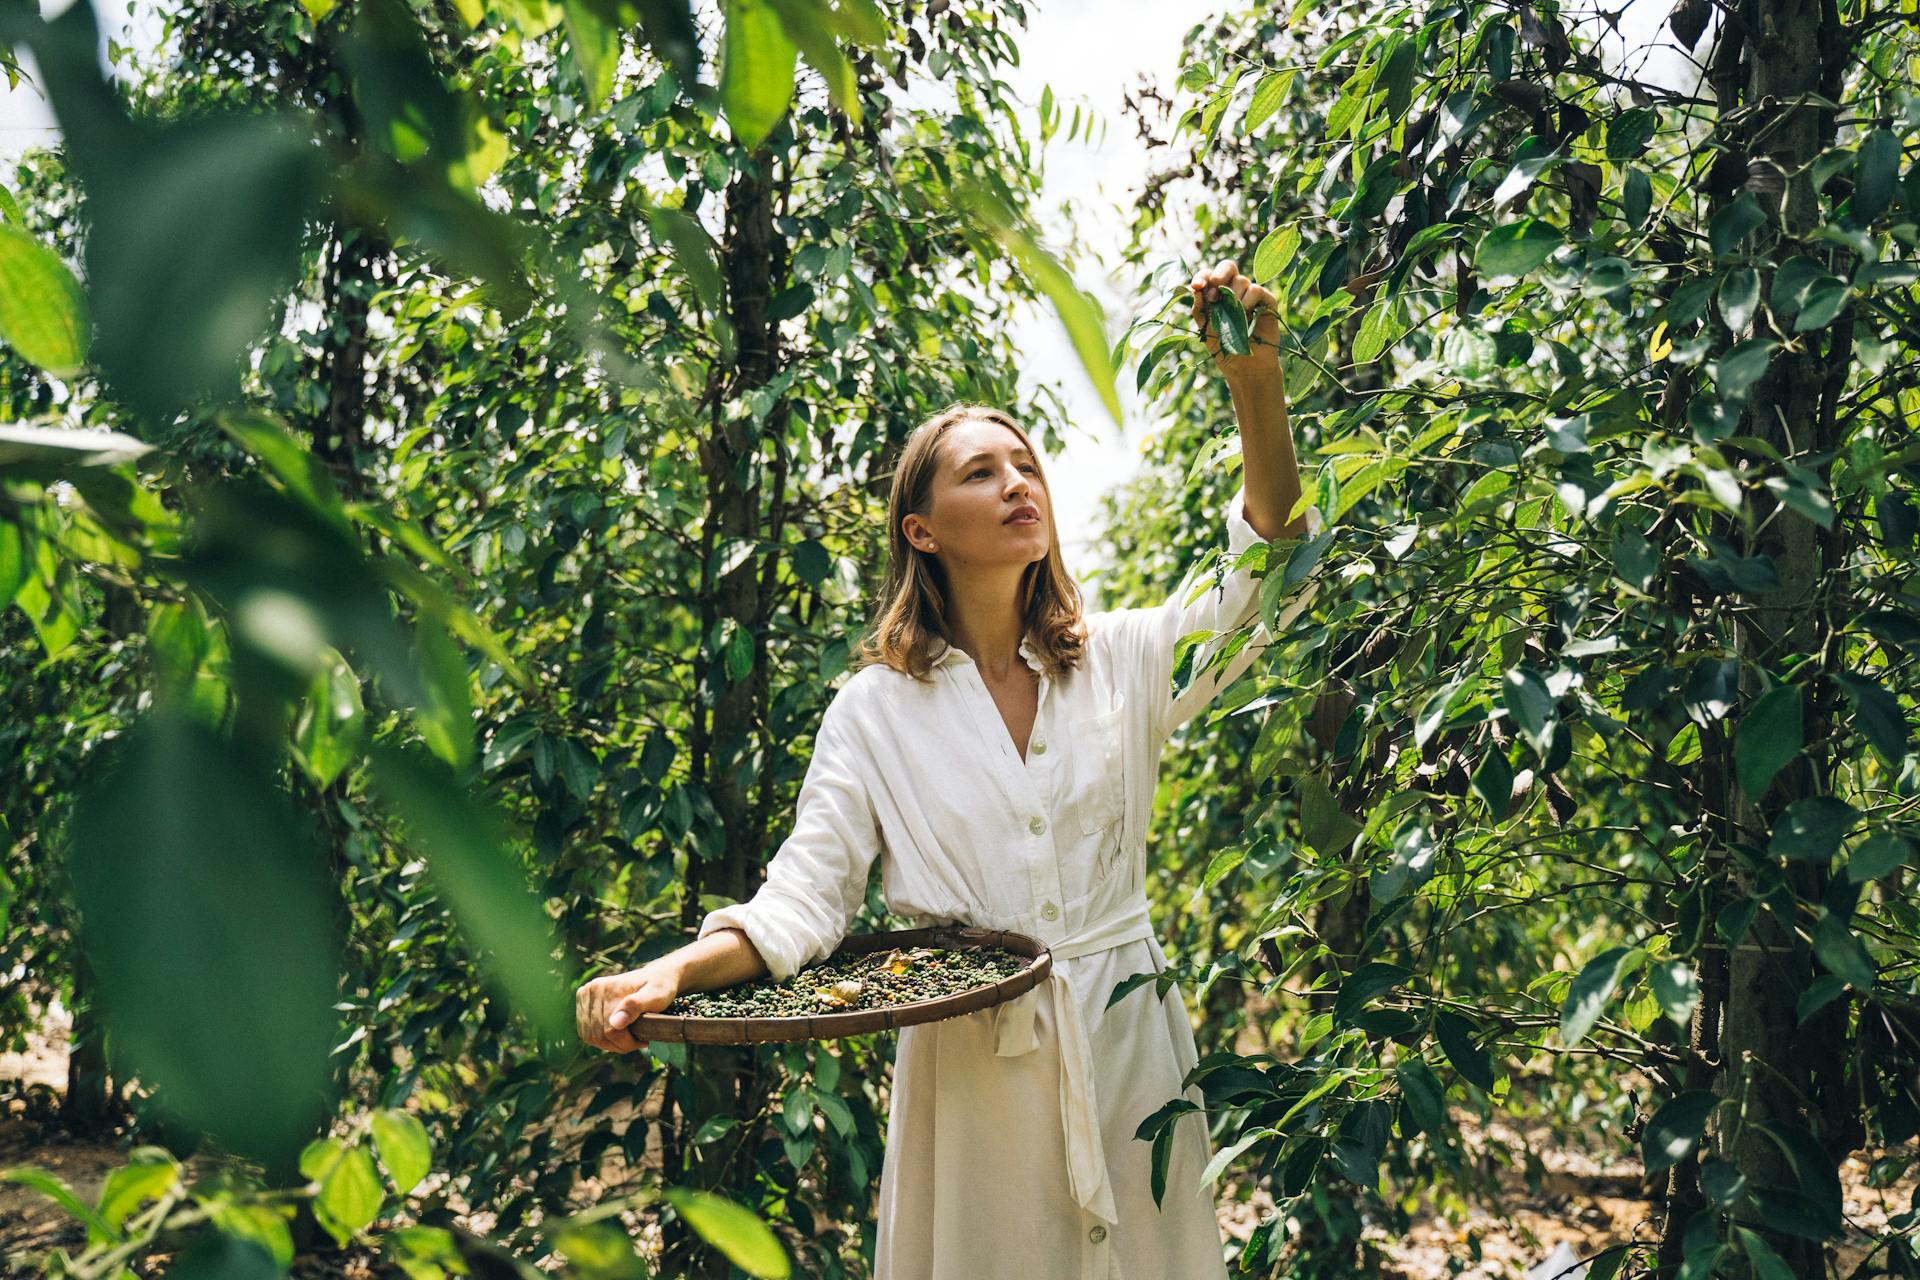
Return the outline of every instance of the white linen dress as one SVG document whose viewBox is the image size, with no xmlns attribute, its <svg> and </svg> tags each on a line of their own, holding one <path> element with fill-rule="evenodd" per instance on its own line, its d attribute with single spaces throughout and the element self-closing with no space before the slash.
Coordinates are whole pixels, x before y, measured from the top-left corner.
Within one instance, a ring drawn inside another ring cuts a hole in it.
<svg viewBox="0 0 1920 1280">
<path fill-rule="evenodd" d="M 707 913 L 698 933 L 740 927 L 779 980 L 833 952 L 864 900 L 872 860 L 880 857 L 886 907 L 918 927 L 951 922 L 1035 935 L 1052 949 L 1052 975 L 1027 994 L 991 1009 L 899 1031 L 879 1197 L 875 1280 L 1218 1280 L 1227 1274 L 1211 1189 L 1198 1181 L 1212 1153 L 1204 1111 L 1178 1117 L 1161 1205 L 1150 1194 L 1150 1143 L 1133 1137 L 1140 1122 L 1176 1096 L 1198 1053 L 1179 985 L 1158 1000 L 1149 981 L 1106 1009 L 1116 983 L 1167 964 L 1146 912 L 1145 837 L 1163 742 L 1246 669 L 1268 638 L 1263 626 L 1222 671 L 1198 678 L 1174 700 L 1170 684 L 1176 641 L 1201 629 L 1225 632 L 1258 615 L 1259 580 L 1237 568 L 1189 603 L 1190 583 L 1159 606 L 1089 613 L 1089 642 L 1078 667 L 1057 681 L 1040 674 L 1037 714 L 1024 761 L 971 657 L 939 642 L 930 688 L 879 664 L 853 673 L 826 706 L 797 802 L 794 825 L 751 899 Z M 1242 485 L 1226 509 L 1227 565 L 1260 537 L 1244 517 Z M 1310 577 L 1280 613 L 1284 625 L 1313 598 L 1318 582 Z M 1317 506 L 1307 513 L 1310 535 L 1322 526 Z M 1019 653 L 1038 672 L 1029 638 Z M 1204 1102 L 1197 1084 L 1183 1096 Z M 1197 671 L 1214 645 L 1195 655 Z"/>
</svg>

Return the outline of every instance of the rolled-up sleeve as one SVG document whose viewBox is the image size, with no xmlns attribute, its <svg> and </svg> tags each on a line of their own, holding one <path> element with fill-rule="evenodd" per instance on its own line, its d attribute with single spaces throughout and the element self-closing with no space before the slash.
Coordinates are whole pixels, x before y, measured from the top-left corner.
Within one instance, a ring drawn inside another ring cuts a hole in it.
<svg viewBox="0 0 1920 1280">
<path fill-rule="evenodd" d="M 1157 732 L 1163 737 L 1191 719 L 1246 670 L 1271 638 L 1263 622 L 1224 665 L 1210 672 L 1204 667 L 1227 641 L 1227 635 L 1258 616 L 1263 580 L 1238 562 L 1244 551 L 1263 539 L 1244 516 L 1244 483 L 1229 500 L 1224 517 L 1227 547 L 1224 559 L 1227 569 L 1218 585 L 1197 591 L 1191 576 L 1164 603 L 1151 611 L 1146 646 L 1147 679 Z M 1318 575 L 1326 557 L 1317 557 L 1306 580 L 1292 587 L 1286 604 L 1276 613 L 1276 624 L 1284 629 L 1312 600 L 1318 591 Z M 1179 640 L 1201 630 L 1216 633 L 1216 637 L 1196 644 L 1190 666 L 1191 682 L 1175 697 L 1171 680 Z M 1324 523 L 1319 507 L 1310 505 L 1305 514 L 1308 538 L 1318 537 Z M 1275 555 L 1266 568 L 1269 575 L 1283 573 L 1286 558 Z"/>
<path fill-rule="evenodd" d="M 866 760 L 842 690 L 826 707 L 815 739 L 814 750 L 797 798 L 792 830 L 768 863 L 765 880 L 748 901 L 716 908 L 702 919 L 698 938 L 726 926 L 745 931 L 775 980 L 784 980 L 810 963 L 826 957 L 838 946 L 864 898 L 870 869 L 883 844 L 865 780 Z"/>
</svg>

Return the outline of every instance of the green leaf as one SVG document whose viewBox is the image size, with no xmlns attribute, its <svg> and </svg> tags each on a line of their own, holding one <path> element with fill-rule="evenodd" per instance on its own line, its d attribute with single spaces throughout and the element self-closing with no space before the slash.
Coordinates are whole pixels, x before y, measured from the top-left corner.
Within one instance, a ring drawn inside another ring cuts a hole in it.
<svg viewBox="0 0 1920 1280">
<path fill-rule="evenodd" d="M 1863 884 L 1881 877 L 1913 860 L 1913 845 L 1905 838 L 1886 832 L 1877 832 L 1864 840 L 1854 849 L 1847 864 L 1846 872 L 1849 882 Z"/>
<path fill-rule="evenodd" d="M 583 1214 L 554 1225 L 542 1234 L 567 1261 L 566 1274 L 579 1280 L 649 1280 L 653 1271 L 639 1255 L 633 1240 L 618 1221 L 605 1218 L 591 1219 Z"/>
<path fill-rule="evenodd" d="M 1386 92 L 1381 111 L 1387 120 L 1397 120 L 1405 113 L 1412 100 L 1417 53 L 1417 44 L 1412 38 L 1399 37 L 1392 39 L 1373 82 L 1373 88 Z"/>
<path fill-rule="evenodd" d="M 1621 946 L 1607 950 L 1588 962 L 1572 982 L 1561 1013 L 1560 1032 L 1562 1046 L 1569 1048 L 1576 1046 L 1587 1034 L 1599 1018 L 1607 1002 L 1613 995 L 1620 981 L 1646 958 L 1642 948 Z"/>
<path fill-rule="evenodd" d="M 162 1148 L 138 1148 L 128 1163 L 113 1170 L 102 1185 L 98 1198 L 98 1209 L 101 1218 L 112 1227 L 119 1228 L 147 1202 L 182 1194 L 180 1167 L 176 1159 Z"/>
<path fill-rule="evenodd" d="M 1332 1012 L 1336 1025 L 1348 1024 L 1370 1002 L 1410 979 L 1411 971 L 1402 967 L 1383 962 L 1374 961 L 1361 966 L 1348 976 L 1341 984 Z"/>
<path fill-rule="evenodd" d="M 1842 1229 L 1844 1196 L 1835 1161 L 1820 1141 L 1805 1127 L 1785 1121 L 1761 1121 L 1757 1128 L 1778 1146 L 1792 1164 L 1800 1189 L 1797 1197 L 1807 1214 L 1829 1235 Z M 1756 1199 L 1770 1189 L 1756 1188 Z"/>
<path fill-rule="evenodd" d="M 1845 834 L 1858 818 L 1858 812 L 1846 802 L 1831 796 L 1813 796 L 1794 801 L 1784 811 L 1770 838 L 1768 852 L 1791 860 L 1824 863 L 1834 857 Z"/>
<path fill-rule="evenodd" d="M 1537 136 L 1528 136 L 1514 149 L 1512 166 L 1493 192 L 1492 204 L 1497 207 L 1526 192 L 1541 172 L 1563 158 L 1551 144 Z"/>
<path fill-rule="evenodd" d="M 638 7 L 641 32 L 650 47 L 670 68 L 678 84 L 689 89 L 699 84 L 703 58 L 699 31 L 695 24 L 688 0 L 640 0 Z M 867 20 L 872 8 L 872 0 L 842 0 L 837 13 L 846 27 Z"/>
<path fill-rule="evenodd" d="M 1836 974 L 1828 973 L 1817 976 L 1801 994 L 1796 1003 L 1795 1014 L 1796 1025 L 1803 1025 L 1821 1009 L 1846 992 L 1848 982 Z"/>
<path fill-rule="evenodd" d="M 288 1160 L 330 1111 L 339 941 L 331 908 L 340 891 L 311 837 L 311 824 L 294 813 L 272 775 L 272 753 L 225 740 L 191 720 L 156 712 L 138 724 L 86 788 L 76 806 L 69 869 L 81 919 L 80 942 L 97 976 L 96 992 L 123 1072 L 135 1072 L 181 1121 L 266 1164 Z"/>
<path fill-rule="evenodd" d="M 1476 253 L 1477 267 L 1482 274 L 1492 277 L 1522 277 L 1542 264 L 1565 242 L 1560 228 L 1540 219 L 1524 218 L 1489 230 L 1480 240 Z"/>
<path fill-rule="evenodd" d="M 605 106 L 611 95 L 621 47 L 620 33 L 603 20 L 585 0 L 562 0 L 568 44 L 580 73 L 588 101 L 596 107 Z"/>
<path fill-rule="evenodd" d="M 1444 364 L 1463 379 L 1471 380 L 1486 377 L 1494 368 L 1497 357 L 1497 344 L 1491 336 L 1470 325 L 1457 324 L 1447 330 L 1442 341 L 1442 359 Z"/>
<path fill-rule="evenodd" d="M 1591 1260 L 1585 1280 L 1614 1280 L 1623 1265 L 1630 1256 L 1631 1245 L 1621 1244 L 1602 1251 Z"/>
<path fill-rule="evenodd" d="M 336 653 L 335 660 L 314 675 L 293 726 L 294 757 L 319 789 L 326 789 L 365 749 L 367 734 L 359 679 Z"/>
<path fill-rule="evenodd" d="M 769 1280 L 782 1280 L 790 1274 L 791 1263 L 777 1239 L 761 1218 L 750 1210 L 718 1195 L 696 1190 L 675 1187 L 666 1189 L 664 1196 L 703 1239 L 717 1248 L 732 1262 L 751 1275 Z"/>
<path fill-rule="evenodd" d="M 1744 332 L 1757 312 L 1760 294 L 1760 282 L 1758 273 L 1750 267 L 1741 267 L 1730 271 L 1724 276 L 1719 287 L 1719 300 L 1723 317 L 1730 331 L 1736 334 Z"/>
<path fill-rule="evenodd" d="M 1263 238 L 1255 253 L 1253 279 L 1263 284 L 1272 280 L 1291 262 L 1299 247 L 1302 237 L 1295 226 L 1285 226 L 1272 231 Z"/>
<path fill-rule="evenodd" d="M 1829 913 L 1815 927 L 1813 942 L 1816 957 L 1834 974 L 1861 991 L 1870 990 L 1877 974 L 1872 960 L 1861 940 L 1848 929 L 1844 920 L 1837 914 Z"/>
<path fill-rule="evenodd" d="M 364 1146 L 355 1145 L 346 1149 L 326 1170 L 314 1201 L 314 1217 L 343 1248 L 358 1232 L 370 1225 L 378 1215 L 385 1197 L 371 1154 Z"/>
<path fill-rule="evenodd" d="M 1416 811 L 1405 816 L 1394 832 L 1391 843 L 1393 857 L 1388 867 L 1369 877 L 1369 891 L 1376 900 L 1386 901 L 1417 890 L 1432 878 L 1437 846 L 1427 819 Z"/>
<path fill-rule="evenodd" d="M 802 58 L 821 75 L 827 86 L 831 104 L 847 116 L 856 128 L 862 120 L 857 71 L 835 42 L 835 32 L 830 10 L 821 0 L 771 0 L 788 36 L 796 45 Z"/>
<path fill-rule="evenodd" d="M 1710 1280 L 1728 1253 L 1727 1245 L 1714 1242 L 1688 1253 L 1675 1274 L 1675 1280 Z"/>
<path fill-rule="evenodd" d="M 1755 1280 L 1796 1280 L 1793 1270 L 1785 1260 L 1758 1234 L 1743 1226 L 1735 1226 L 1735 1232 L 1742 1250 L 1752 1264 Z"/>
<path fill-rule="evenodd" d="M 1623 219 L 1629 229 L 1638 230 L 1644 225 L 1651 211 L 1652 197 L 1651 183 L 1645 171 L 1630 167 L 1623 183 Z"/>
<path fill-rule="evenodd" d="M 424 1124 L 410 1112 L 395 1108 L 375 1110 L 370 1118 L 371 1131 L 381 1163 L 385 1168 L 398 1194 L 405 1195 L 414 1189 L 431 1169 L 431 1142 Z"/>
<path fill-rule="evenodd" d="M 1860 144 L 1855 166 L 1853 194 L 1851 200 L 1852 214 L 1863 224 L 1876 218 L 1890 206 L 1898 177 L 1898 169 L 1902 149 L 1898 138 L 1886 128 L 1880 127 L 1870 131 Z"/>
<path fill-rule="evenodd" d="M 1777 344 L 1769 339 L 1755 338 L 1738 343 L 1721 356 L 1715 363 L 1715 385 L 1722 397 L 1730 399 L 1743 397 L 1750 385 L 1766 372 Z"/>
<path fill-rule="evenodd" d="M 1294 69 L 1266 73 L 1257 83 L 1242 125 L 1242 132 L 1250 134 L 1258 130 L 1282 105 L 1297 73 Z"/>
<path fill-rule="evenodd" d="M 1415 746 L 1423 746 L 1444 723 L 1454 703 L 1469 684 L 1474 673 L 1470 670 L 1462 670 L 1453 679 L 1427 697 L 1415 717 Z"/>
<path fill-rule="evenodd" d="M 87 1226 L 90 1238 L 114 1241 L 122 1239 L 122 1233 L 103 1219 L 93 1207 L 88 1205 L 72 1192 L 61 1179 L 40 1169 L 31 1167 L 17 1167 L 0 1170 L 0 1183 L 9 1183 L 27 1187 L 52 1200 L 75 1221 Z"/>
<path fill-rule="evenodd" d="M 1503 702 L 1523 735 L 1543 758 L 1546 754 L 1558 721 L 1556 702 L 1541 674 L 1530 666 L 1521 665 L 1506 671 L 1502 688 Z"/>
<path fill-rule="evenodd" d="M 648 220 L 655 236 L 671 246 L 676 263 L 691 283 L 703 308 L 710 312 L 719 310 L 723 302 L 723 285 L 715 247 L 704 227 L 687 212 L 675 208 L 653 207 L 648 210 Z"/>
<path fill-rule="evenodd" d="M 211 1223 L 228 1236 L 253 1243 L 267 1252 L 275 1264 L 280 1280 L 284 1280 L 295 1253 L 288 1221 L 272 1204 L 244 1203 L 217 1199 L 206 1206 Z"/>
<path fill-rule="evenodd" d="M 1898 771 L 1911 746 L 1911 729 L 1898 697 L 1873 679 L 1839 671 L 1833 677 L 1847 693 L 1852 704 L 1856 726 L 1890 769 Z"/>
<path fill-rule="evenodd" d="M 1700 997 L 1698 978 L 1692 965 L 1683 960 L 1670 959 L 1654 962 L 1650 969 L 1651 986 L 1665 1016 L 1682 1028 L 1687 1026 Z"/>
<path fill-rule="evenodd" d="M 305 117 L 252 110 L 190 114 L 177 119 L 131 118 L 101 69 L 101 35 L 91 7 L 70 8 L 45 25 L 15 15 L 0 37 L 30 41 L 60 124 L 64 154 L 85 193 L 88 227 L 83 274 L 93 311 L 94 343 L 90 359 L 130 409 L 151 421 L 162 421 L 199 401 L 237 396 L 246 353 L 268 332 L 299 276 L 302 245 L 310 222 L 318 219 L 322 152 Z"/>
<path fill-rule="evenodd" d="M 574 1025 L 571 984 L 553 972 L 552 953 L 558 948 L 551 920 L 528 886 L 523 871 L 503 847 L 495 814 L 470 799 L 456 777 L 439 762 L 383 747 L 373 757 L 375 790 L 405 820 L 426 857 L 434 884 L 451 905 L 463 929 L 500 988 L 543 1038 L 557 1042 L 571 1035 Z"/>
<path fill-rule="evenodd" d="M 1363 829 L 1363 825 L 1340 809 L 1337 799 L 1320 776 L 1311 773 L 1301 776 L 1297 784 L 1300 807 L 1301 836 L 1304 842 L 1316 852 L 1328 857 L 1340 857 L 1351 847 L 1354 839 Z"/>
<path fill-rule="evenodd" d="M 252 1239 L 239 1238 L 219 1230 L 205 1230 L 195 1236 L 192 1243 L 182 1251 L 167 1269 L 168 1280 L 282 1280 L 283 1273 L 272 1254 L 260 1243 Z"/>
<path fill-rule="evenodd" d="M 829 1124 L 842 1139 L 851 1139 L 856 1131 L 857 1125 L 851 1109 L 843 1098 L 828 1090 L 814 1087 L 809 1093 L 821 1113 L 826 1116 Z"/>
<path fill-rule="evenodd" d="M 419 687 L 422 695 L 414 709 L 414 722 L 428 748 L 443 761 L 462 770 L 472 762 L 475 752 L 468 670 L 462 654 L 440 623 L 429 616 L 418 619 L 414 629 L 415 659 L 420 675 Z"/>
<path fill-rule="evenodd" d="M 1201 1174 L 1200 1187 L 1205 1188 L 1215 1183 L 1231 1162 L 1256 1143 L 1276 1135 L 1278 1131 L 1267 1126 L 1255 1126 L 1244 1133 L 1233 1143 L 1216 1151 Z"/>
<path fill-rule="evenodd" d="M 1816 282 L 1828 277 L 1828 273 L 1819 261 L 1803 253 L 1789 258 L 1778 267 L 1774 274 L 1769 299 L 1771 307 L 1783 317 L 1793 317 L 1804 304 L 1810 290 Z"/>
<path fill-rule="evenodd" d="M 1473 1037 L 1474 1026 L 1465 1017 L 1444 1011 L 1437 1014 L 1435 1020 L 1435 1033 L 1443 1051 L 1461 1077 L 1486 1093 L 1491 1093 L 1496 1082 L 1492 1056 L 1483 1048 L 1475 1044 Z"/>
<path fill-rule="evenodd" d="M 1487 806 L 1491 816 L 1497 821 L 1505 817 L 1511 805 L 1514 777 L 1513 768 L 1507 757 L 1506 748 L 1497 742 L 1488 742 L 1486 754 L 1470 778 L 1470 785 Z"/>
<path fill-rule="evenodd" d="M 1745 1194 L 1747 1179 L 1732 1162 L 1711 1157 L 1702 1164 L 1699 1175 L 1699 1179 L 1702 1190 L 1712 1202 L 1725 1207 L 1731 1207 Z"/>
<path fill-rule="evenodd" d="M 1642 1135 L 1642 1148 L 1646 1171 L 1655 1172 L 1672 1167 L 1696 1149 L 1703 1134 L 1705 1123 L 1719 1102 L 1717 1096 L 1708 1091 L 1690 1091 L 1682 1093 L 1659 1108 L 1648 1123 Z"/>
<path fill-rule="evenodd" d="M 1608 160 L 1621 162 L 1635 158 L 1645 149 L 1657 131 L 1660 123 L 1658 112 L 1652 107 L 1636 107 L 1623 111 L 1608 122 L 1606 130 L 1606 151 Z"/>
<path fill-rule="evenodd" d="M 1015 258 L 1025 273 L 1051 300 L 1089 377 L 1116 424 L 1123 416 L 1116 386 L 1117 373 L 1106 332 L 1106 317 L 1100 305 L 1074 285 L 1071 277 L 1052 255 L 1044 250 L 1001 200 L 975 179 L 957 179 L 953 191 L 956 203 L 984 230 Z"/>
<path fill-rule="evenodd" d="M 1244 356 L 1250 353 L 1248 318 L 1239 298 L 1230 290 L 1222 288 L 1208 306 L 1209 329 L 1218 337 L 1223 354 Z"/>
<path fill-rule="evenodd" d="M 1762 694 L 1748 709 L 1736 725 L 1734 751 L 1736 771 L 1741 788 L 1756 803 L 1779 771 L 1799 754 L 1804 745 L 1802 714 L 1802 692 L 1796 684 L 1780 684 Z"/>
<path fill-rule="evenodd" d="M 1423 1059 L 1411 1058 L 1396 1068 L 1395 1076 L 1400 1089 L 1404 1116 L 1409 1114 L 1421 1130 L 1437 1138 L 1442 1135 L 1446 1126 L 1446 1114 L 1443 1087 Z"/>
<path fill-rule="evenodd" d="M 1805 332 L 1826 327 L 1838 318 L 1852 294 L 1845 280 L 1832 276 L 1824 276 L 1809 286 L 1802 306 L 1797 315 L 1793 327 L 1795 332 Z"/>
<path fill-rule="evenodd" d="M 1749 191 L 1742 190 L 1733 202 L 1713 215 L 1709 222 L 1709 243 L 1712 254 L 1717 258 L 1730 254 L 1755 230 L 1766 223 L 1767 215 Z"/>
<path fill-rule="evenodd" d="M 0 520 L 0 610 L 11 604 L 27 578 L 29 570 L 26 546 L 19 525 Z"/>
<path fill-rule="evenodd" d="M 13 225 L 0 225 L 0 336 L 27 361 L 60 379 L 70 379 L 81 370 L 86 358 L 89 323 L 85 294 L 69 269 L 55 253 Z"/>
<path fill-rule="evenodd" d="M 889 29 L 886 18 L 874 0 L 839 0 L 829 9 L 824 9 L 826 19 L 843 39 L 873 50 L 885 49 L 889 38 Z"/>
<path fill-rule="evenodd" d="M 1395 336 L 1398 327 L 1395 317 L 1397 309 L 1394 298 L 1384 297 L 1374 303 L 1363 318 L 1356 337 L 1352 355 L 1355 363 L 1369 363 L 1379 358 Z"/>
<path fill-rule="evenodd" d="M 725 0 L 726 21 L 720 72 L 720 97 L 724 113 L 736 140 L 749 151 L 758 149 L 779 122 L 793 98 L 798 51 L 774 8 L 763 0 Z"/>
</svg>

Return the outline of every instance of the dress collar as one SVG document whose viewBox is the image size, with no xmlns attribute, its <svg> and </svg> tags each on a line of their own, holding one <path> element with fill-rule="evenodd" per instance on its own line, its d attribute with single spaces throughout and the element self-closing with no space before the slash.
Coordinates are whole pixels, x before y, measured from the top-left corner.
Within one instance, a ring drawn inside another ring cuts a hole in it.
<svg viewBox="0 0 1920 1280">
<path fill-rule="evenodd" d="M 958 663 L 973 663 L 972 657 L 957 647 L 951 645 L 943 638 L 935 637 L 930 647 L 930 654 L 934 666 L 938 667 Z M 1018 651 L 1019 655 L 1031 670 L 1044 674 L 1044 668 L 1037 650 L 1032 641 L 1031 632 L 1022 638 Z"/>
</svg>

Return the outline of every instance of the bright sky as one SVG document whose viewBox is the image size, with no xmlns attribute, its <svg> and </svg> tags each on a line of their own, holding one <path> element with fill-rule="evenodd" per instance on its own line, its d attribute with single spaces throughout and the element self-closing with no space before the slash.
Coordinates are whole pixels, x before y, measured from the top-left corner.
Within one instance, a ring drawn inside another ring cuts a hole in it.
<svg viewBox="0 0 1920 1280">
<path fill-rule="evenodd" d="M 1148 157 L 1133 126 L 1121 115 L 1123 92 L 1145 78 L 1169 93 L 1173 87 L 1181 38 L 1196 22 L 1215 20 L 1226 8 L 1225 0 L 1177 3 L 1160 0 L 1028 0 L 1029 26 L 1016 36 L 1022 62 L 1003 76 L 1022 105 L 1023 127 L 1037 140 L 1040 93 L 1049 84 L 1066 117 L 1077 104 L 1092 111 L 1096 125 L 1069 143 L 1063 129 L 1046 148 L 1041 219 L 1047 244 L 1060 244 L 1070 225 L 1084 246 L 1075 281 L 1105 305 L 1113 336 L 1128 324 L 1132 268 L 1117 276 L 1134 198 L 1148 170 Z M 1144 440 L 1160 423 L 1153 406 L 1140 404 L 1125 370 L 1119 382 L 1124 424 L 1113 424 L 1050 307 L 1024 308 L 1014 319 L 1025 391 L 1052 384 L 1066 409 L 1068 437 L 1064 452 L 1047 460 L 1063 548 L 1070 571 L 1084 580 L 1107 561 L 1094 528 L 1098 498 L 1134 472 Z M 1667 48 L 1648 52 L 1663 36 L 1666 0 L 1627 0 L 1618 37 L 1607 39 L 1616 62 L 1628 51 L 1636 73 L 1648 79 L 1689 88 L 1698 76 Z M 51 116 L 36 93 L 25 85 L 0 92 L 0 161 L 53 136 Z M 1190 266 L 1223 256 L 1195 242 L 1191 222 L 1177 217 L 1163 228 L 1167 248 L 1147 262 L 1178 255 Z M 125 41 L 135 0 L 93 0 L 104 28 Z M 44 13 L 58 12 L 73 0 L 42 0 Z M 932 85 L 923 105 L 947 96 Z"/>
</svg>

